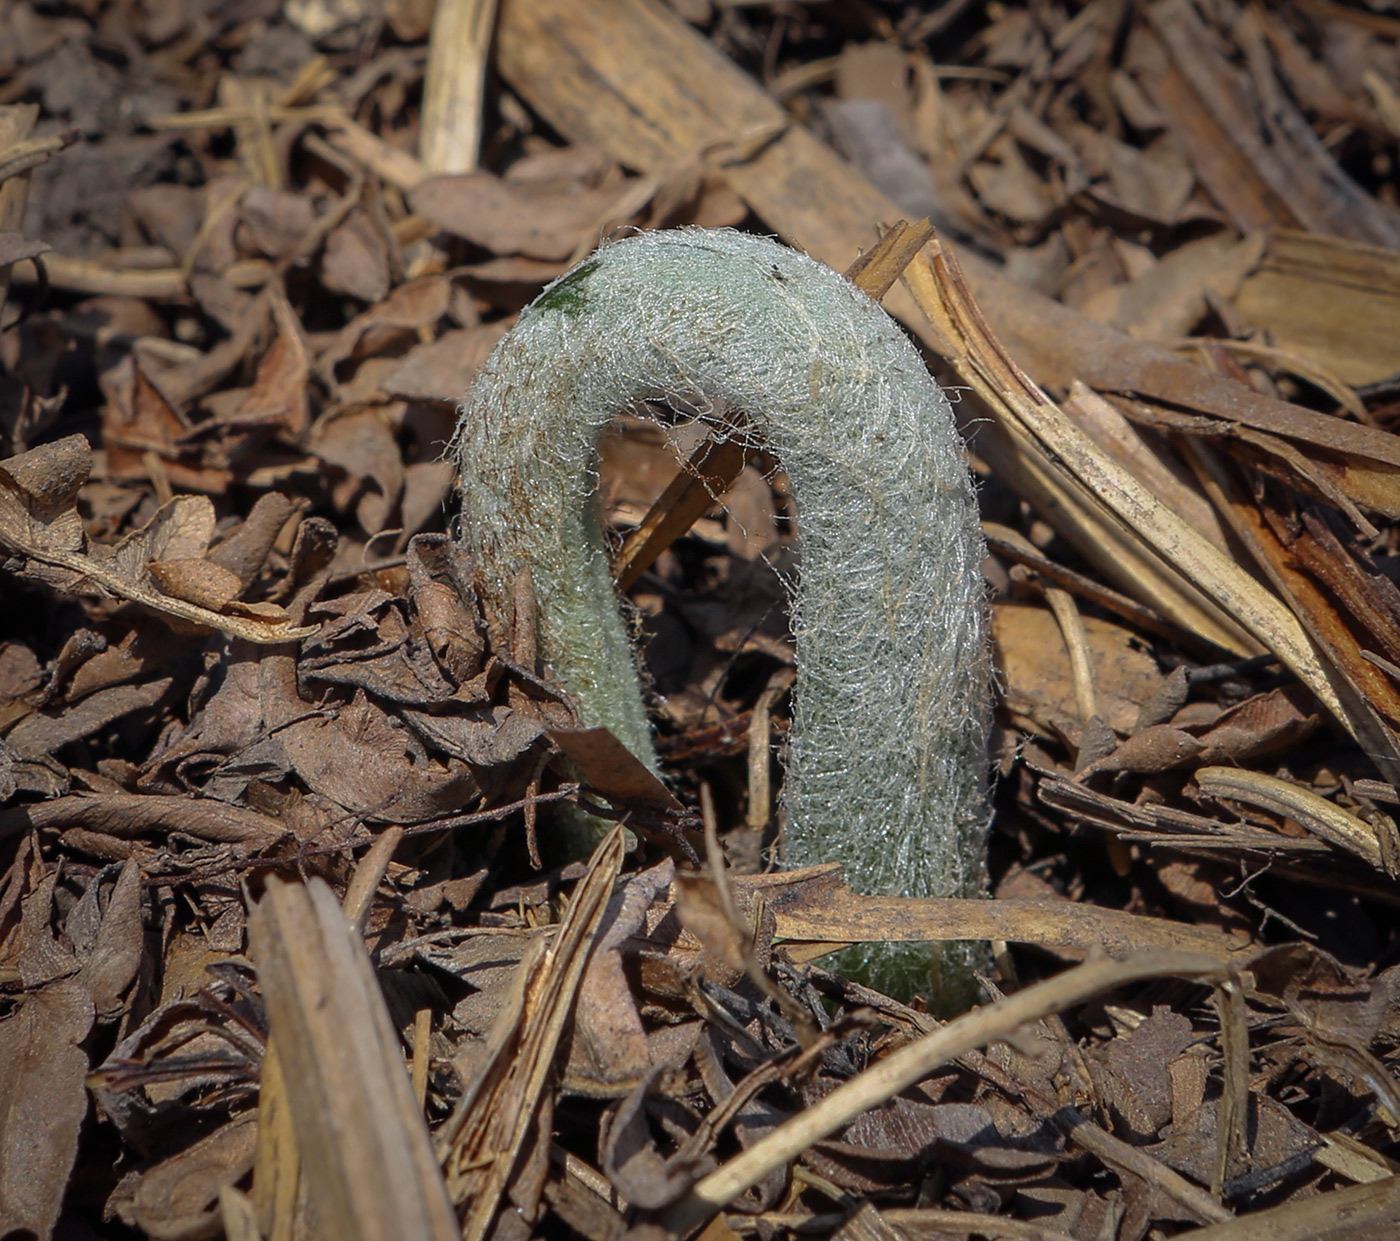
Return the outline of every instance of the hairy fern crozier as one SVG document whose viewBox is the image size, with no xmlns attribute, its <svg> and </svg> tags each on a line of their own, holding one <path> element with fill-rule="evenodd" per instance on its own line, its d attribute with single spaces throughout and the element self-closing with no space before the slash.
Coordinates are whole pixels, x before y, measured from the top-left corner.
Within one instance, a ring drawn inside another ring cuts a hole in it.
<svg viewBox="0 0 1400 1241">
<path fill-rule="evenodd" d="M 831 269 L 775 242 L 734 232 L 689 229 L 640 234 L 604 247 L 544 290 L 494 351 L 464 405 L 455 442 L 463 493 L 463 535 L 487 591 L 504 599 L 516 568 L 530 564 L 538 603 L 541 652 L 579 705 L 584 724 L 605 724 L 638 756 L 655 765 L 634 663 L 613 591 L 595 501 L 598 442 L 611 417 L 651 397 L 697 409 L 741 410 L 787 471 L 798 510 L 801 576 L 790 592 L 799 673 L 784 790 L 786 864 L 841 863 L 854 889 L 870 895 L 954 896 L 984 893 L 986 741 L 989 703 L 981 536 L 976 505 L 948 401 L 908 339 L 878 305 Z M 887 955 L 872 976 L 891 982 Z"/>
</svg>

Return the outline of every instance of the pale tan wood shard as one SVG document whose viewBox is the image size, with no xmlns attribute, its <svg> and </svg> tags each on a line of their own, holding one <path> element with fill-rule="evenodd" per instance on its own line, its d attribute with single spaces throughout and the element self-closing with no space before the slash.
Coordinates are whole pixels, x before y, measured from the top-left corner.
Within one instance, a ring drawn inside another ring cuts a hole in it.
<svg viewBox="0 0 1400 1241">
<path fill-rule="evenodd" d="M 328 886 L 318 878 L 303 886 L 272 879 L 251 920 L 253 953 L 278 1052 L 292 1128 L 314 1211 L 325 1235 L 353 1241 L 400 1237 L 458 1241 L 460 1233 L 423 1118 L 414 1100 L 398 1035 L 392 1026 L 368 956 Z"/>
<path fill-rule="evenodd" d="M 439 0 L 433 19 L 425 80 L 420 154 L 425 167 L 432 173 L 469 173 L 477 169 L 484 85 L 489 58 L 490 35 L 496 8 L 495 0 Z"/>
<path fill-rule="evenodd" d="M 1347 383 L 1362 384 L 1380 381 L 1400 370 L 1400 253 L 1390 249 L 1312 234 L 1280 230 L 1272 234 L 1262 265 L 1244 283 L 1233 304 L 1252 323 L 1267 329 L 1278 344 L 1329 367 Z"/>
</svg>

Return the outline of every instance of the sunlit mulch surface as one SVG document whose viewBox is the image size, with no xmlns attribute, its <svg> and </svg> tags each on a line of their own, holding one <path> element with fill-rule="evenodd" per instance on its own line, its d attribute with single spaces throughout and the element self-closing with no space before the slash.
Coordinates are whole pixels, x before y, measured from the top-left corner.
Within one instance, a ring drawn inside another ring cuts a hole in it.
<svg viewBox="0 0 1400 1241">
<path fill-rule="evenodd" d="M 0 1237 L 298 1238 L 755 1236 L 1104 1238 L 1391 1237 L 1400 1229 L 1395 911 L 1400 870 L 1400 593 L 1396 590 L 1400 392 L 1400 22 L 1379 4 L 739 5 L 692 0 L 506 0 L 499 16 L 462 1 L 387 0 L 11 2 L 0 19 Z M 778 466 L 761 452 L 704 455 L 699 435 L 622 418 L 603 455 L 602 498 L 615 529 L 662 532 L 619 548 L 653 683 L 666 787 L 577 719 L 535 652 L 531 594 L 485 600 L 451 534 L 454 405 L 522 305 L 610 233 L 691 223 L 776 233 L 857 279 L 907 325 L 960 399 L 989 542 L 999 696 L 991 902 L 916 901 L 855 895 L 832 870 L 779 871 L 781 755 L 795 670 L 778 570 L 794 563 L 794 511 Z M 879 939 L 986 939 L 986 1005 L 952 1024 L 821 968 L 833 946 Z M 939 232 L 894 232 L 860 274 L 884 227 L 929 216 Z M 701 488 L 667 487 L 682 468 L 709 475 Z"/>
</svg>

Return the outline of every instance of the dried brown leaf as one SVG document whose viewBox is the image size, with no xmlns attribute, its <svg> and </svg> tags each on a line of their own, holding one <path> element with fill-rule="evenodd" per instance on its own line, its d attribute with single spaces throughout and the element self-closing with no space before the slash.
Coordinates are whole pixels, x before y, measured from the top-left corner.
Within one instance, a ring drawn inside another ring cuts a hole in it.
<svg viewBox="0 0 1400 1241">
<path fill-rule="evenodd" d="M 1094 1079 L 1101 1099 L 1114 1112 L 1122 1136 L 1137 1145 L 1155 1139 L 1172 1118 L 1171 1064 L 1191 1045 L 1196 1035 L 1188 1018 L 1165 1008 L 1158 1008 L 1131 1032 L 1118 1037 L 1090 1057 L 1089 1063 L 1096 1068 Z"/>
<path fill-rule="evenodd" d="M 1016 224 L 1033 226 L 1043 222 L 1055 205 L 1044 180 L 1030 168 L 1019 146 L 1007 133 L 988 148 L 987 153 L 991 158 L 984 158 L 968 167 L 967 176 L 980 202 L 992 211 L 1005 217 Z"/>
<path fill-rule="evenodd" d="M 1086 162 L 1088 175 L 1096 180 L 1086 190 L 1087 196 L 1104 207 L 1117 218 L 1141 227 L 1173 227 L 1189 216 L 1203 214 L 1198 200 L 1192 209 L 1191 199 L 1196 183 L 1194 173 L 1180 152 L 1169 143 L 1156 142 L 1139 149 L 1098 130 L 1076 125 L 1070 136 Z"/>
<path fill-rule="evenodd" d="M 363 211 L 354 210 L 327 237 L 320 269 L 321 279 L 329 290 L 350 295 L 368 303 L 377 303 L 387 296 L 390 290 L 391 272 L 390 256 L 382 234 Z"/>
<path fill-rule="evenodd" d="M 848 1191 L 866 1194 L 913 1177 L 928 1160 L 935 1159 L 951 1174 L 975 1177 L 977 1181 L 1005 1185 L 1043 1180 L 1059 1163 L 1058 1134 L 1041 1135 L 1033 1150 L 1018 1142 L 1010 1142 L 997 1130 L 992 1113 L 980 1104 L 928 1101 L 915 1097 L 917 1088 L 892 1099 L 857 1118 L 835 1138 L 825 1139 L 803 1155 L 804 1162 Z M 808 1107 L 830 1094 L 840 1083 L 821 1077 L 801 1091 Z"/>
<path fill-rule="evenodd" d="M 278 492 L 271 492 L 259 496 L 237 529 L 223 537 L 207 554 L 208 562 L 228 570 L 234 575 L 245 590 L 257 577 L 283 528 L 299 507 L 296 503 Z"/>
<path fill-rule="evenodd" d="M 608 729 L 599 727 L 585 729 L 556 727 L 548 730 L 550 739 L 555 742 L 593 788 L 604 795 L 622 802 L 638 802 L 679 812 L 682 807 L 677 799 L 653 773 L 627 751 Z"/>
<path fill-rule="evenodd" d="M 610 1116 L 601 1144 L 603 1171 L 615 1189 L 630 1203 L 648 1210 L 658 1210 L 674 1204 L 690 1189 L 698 1178 L 713 1169 L 714 1159 L 710 1154 L 683 1152 L 668 1159 L 659 1152 L 649 1132 L 647 1096 L 651 1083 L 649 1079 L 638 1085 Z"/>
<path fill-rule="evenodd" d="M 1319 1135 L 1268 1095 L 1251 1095 L 1248 1119 L 1250 1140 L 1240 1172 L 1245 1173 L 1286 1166 L 1290 1160 L 1301 1161 L 1319 1146 Z M 1205 1101 L 1194 1115 L 1177 1120 L 1167 1128 L 1164 1140 L 1150 1148 L 1152 1154 L 1169 1166 L 1206 1184 L 1214 1177 L 1219 1145 L 1220 1102 L 1212 1098 Z"/>
<path fill-rule="evenodd" d="M 1154 774 L 1189 765 L 1203 752 L 1203 743 L 1183 729 L 1164 724 L 1151 726 L 1141 730 L 1113 749 L 1111 753 L 1088 764 L 1077 774 L 1084 778 L 1100 771 L 1133 772 L 1141 774 Z"/>
<path fill-rule="evenodd" d="M 142 1173 L 129 1208 L 123 1212 L 130 1224 L 140 1228 L 151 1241 L 198 1241 L 218 1234 L 221 1217 L 219 1201 L 220 1191 L 237 1183 L 252 1167 L 257 1127 L 254 1118 L 247 1114 L 228 1123 Z"/>
<path fill-rule="evenodd" d="M 294 312 L 282 294 L 274 289 L 271 296 L 271 305 L 278 333 L 259 361 L 253 386 L 247 390 L 233 411 L 214 418 L 215 423 L 242 428 L 265 426 L 278 429 L 295 440 L 303 435 L 312 421 L 309 394 L 311 363 L 301 327 Z"/>
<path fill-rule="evenodd" d="M 459 401 L 472 385 L 480 368 L 504 332 L 503 325 L 494 324 L 449 331 L 434 342 L 413 348 L 380 382 L 382 390 L 392 395 L 421 400 Z"/>
<path fill-rule="evenodd" d="M 683 872 L 675 877 L 674 889 L 674 908 L 682 926 L 704 946 L 706 972 L 722 985 L 731 986 L 743 975 L 754 952 L 754 928 L 737 925 L 730 916 L 712 875 L 707 872 Z"/>
<path fill-rule="evenodd" d="M 473 801 L 479 789 L 472 772 L 455 758 L 442 763 L 430 758 L 416 739 L 359 690 L 351 703 L 331 714 L 310 716 L 285 727 L 280 739 L 290 766 L 310 788 L 344 808 L 382 822 L 410 823 L 447 816 Z"/>
<path fill-rule="evenodd" d="M 89 1058 L 81 1045 L 93 1024 L 93 1002 L 88 987 L 78 979 L 57 979 L 30 992 L 0 1024 L 0 1231 L 7 1235 L 27 1233 L 44 1241 L 52 1236 L 78 1148 L 79 1127 L 88 1109 L 85 1076 Z"/>
<path fill-rule="evenodd" d="M 155 454 L 172 486 L 213 494 L 224 494 L 233 478 L 215 450 L 206 444 L 189 444 L 186 439 L 192 426 L 133 356 L 129 356 L 101 377 L 106 400 L 102 409 L 102 427 L 108 477 L 119 480 L 142 480 L 151 475 L 145 454 Z"/>
<path fill-rule="evenodd" d="M 466 606 L 456 582 L 468 574 L 460 546 L 441 536 L 415 536 L 409 543 L 407 557 L 414 622 L 439 665 L 460 687 L 480 674 L 485 663 L 485 643 L 481 620 L 476 610 Z"/>
<path fill-rule="evenodd" d="M 621 947 L 640 929 L 657 892 L 673 880 L 675 866 L 669 860 L 619 885 L 605 916 L 605 927 L 589 960 L 580 985 L 574 1012 L 574 1027 L 564 1079 L 568 1087 L 592 1095 L 618 1096 L 634 1089 L 653 1069 L 645 1028 L 623 966 Z"/>
<path fill-rule="evenodd" d="M 1069 658 L 1060 629 L 1046 608 L 1000 602 L 992 610 L 992 632 L 998 671 L 1010 705 L 1045 723 L 1079 718 Z M 1131 731 L 1143 706 L 1158 687 L 1161 680 L 1156 661 L 1129 630 L 1088 615 L 1082 621 L 1092 660 L 1092 677 L 1099 713 L 1119 732 Z"/>
<path fill-rule="evenodd" d="M 293 257 L 315 222 L 315 208 L 309 197 L 289 191 L 276 189 L 267 185 L 252 185 L 242 197 L 241 210 L 242 222 L 254 246 L 269 258 L 280 259 Z"/>
<path fill-rule="evenodd" d="M 258 643 L 286 642 L 314 631 L 294 626 L 284 608 L 265 604 L 242 609 L 242 615 L 227 615 L 161 590 L 150 568 L 152 563 L 203 558 L 214 529 L 213 507 L 207 497 L 178 496 L 162 506 L 146 525 L 113 547 L 88 543 L 76 509 L 68 506 L 55 513 L 47 498 L 55 489 L 65 492 L 71 483 L 71 459 L 87 446 L 81 435 L 0 463 L 0 543 L 28 561 L 24 573 L 73 594 L 103 591 L 138 603 L 178 622 L 222 630 Z M 175 575 L 182 585 L 189 580 L 188 569 Z M 212 568 L 204 576 L 228 575 L 226 570 Z M 48 486 L 36 477 L 59 480 Z"/>
<path fill-rule="evenodd" d="M 1285 686 L 1250 698 L 1223 713 L 1207 727 L 1192 729 L 1204 747 L 1200 756 L 1201 764 L 1247 765 L 1290 750 L 1311 735 L 1320 725 L 1323 719 L 1310 695 L 1299 686 Z"/>
<path fill-rule="evenodd" d="M 559 181 L 529 182 L 506 180 L 484 170 L 468 174 L 426 178 L 408 196 L 414 211 L 449 232 L 504 255 L 517 254 L 544 260 L 566 260 L 581 247 L 592 244 L 599 228 L 620 199 L 622 188 L 614 179 L 594 187 Z"/>
<path fill-rule="evenodd" d="M 133 856 L 120 867 L 94 939 L 85 956 L 81 978 L 91 992 L 96 1015 L 99 1020 L 111 1021 L 124 1011 L 126 994 L 135 978 L 142 962 L 145 934 L 142 919 L 143 886 L 140 866 Z M 88 889 L 95 897 L 100 886 L 95 879 Z M 71 915 L 68 930 L 71 937 L 74 933 Z"/>
<path fill-rule="evenodd" d="M 336 372 L 343 363 L 388 351 L 401 352 L 405 344 L 418 342 L 417 330 L 434 327 L 449 311 L 452 299 L 452 283 L 442 275 L 430 275 L 408 281 L 394 288 L 385 299 L 354 318 L 340 330 L 320 356 L 321 365 L 328 372 Z"/>
<path fill-rule="evenodd" d="M 1079 307 L 1087 314 L 1141 339 L 1169 340 L 1190 334 L 1207 312 L 1209 295 L 1233 299 L 1247 273 L 1256 266 L 1265 244 L 1262 234 L 1240 241 L 1226 233 L 1175 249 L 1139 277 L 1090 297 Z"/>
<path fill-rule="evenodd" d="M 180 832 L 206 841 L 267 846 L 282 838 L 286 831 L 280 822 L 254 810 L 207 799 L 118 793 L 91 794 L 77 793 L 30 805 L 0 810 L 0 837 L 21 829 L 79 827 L 121 838 L 137 838 L 151 833 Z"/>
<path fill-rule="evenodd" d="M 121 685 L 99 690 L 71 705 L 35 712 L 18 723 L 6 738 L 7 743 L 18 757 L 33 761 L 52 754 L 63 746 L 91 735 L 120 718 L 133 712 L 150 709 L 160 702 L 173 683 L 169 677 L 138 685 Z"/>
<path fill-rule="evenodd" d="M 10 641 L 0 644 L 0 706 L 8 706 L 36 690 L 43 681 L 43 671 L 31 647 L 21 642 Z"/>
<path fill-rule="evenodd" d="M 201 556 L 171 559 L 151 559 L 145 567 L 157 586 L 167 595 L 216 612 L 224 610 L 242 593 L 243 583 L 235 573 Z"/>
<path fill-rule="evenodd" d="M 357 519 L 367 533 L 374 534 L 384 529 L 391 518 L 401 496 L 404 480 L 403 458 L 383 407 L 357 406 L 330 412 L 312 427 L 308 446 L 321 460 L 343 472 L 344 480 L 335 488 L 335 500 L 346 508 L 354 504 Z"/>
</svg>

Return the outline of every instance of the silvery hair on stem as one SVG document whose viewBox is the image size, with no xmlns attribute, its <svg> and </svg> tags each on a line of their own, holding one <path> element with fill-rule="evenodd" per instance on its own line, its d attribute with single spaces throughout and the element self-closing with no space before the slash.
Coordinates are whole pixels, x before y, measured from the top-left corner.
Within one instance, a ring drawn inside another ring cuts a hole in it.
<svg viewBox="0 0 1400 1241">
<path fill-rule="evenodd" d="M 607 245 L 544 290 L 492 354 L 464 405 L 455 441 L 463 495 L 462 538 L 475 559 L 484 591 L 504 600 L 519 565 L 532 568 L 542 655 L 577 701 L 584 725 L 607 725 L 639 758 L 656 763 L 633 656 L 613 591 L 595 497 L 599 439 L 611 417 L 651 397 L 692 409 L 740 410 L 787 472 L 798 513 L 801 581 L 789 589 L 798 674 L 786 765 L 784 859 L 790 867 L 838 861 L 855 891 L 869 895 L 968 896 L 985 894 L 988 669 L 978 513 L 948 400 L 909 341 L 878 304 L 828 267 L 772 241 L 729 231 L 688 229 L 644 233 Z M 872 980 L 908 989 L 911 957 L 907 950 L 869 959 Z M 746 433 L 731 422 L 718 432 Z"/>
</svg>

